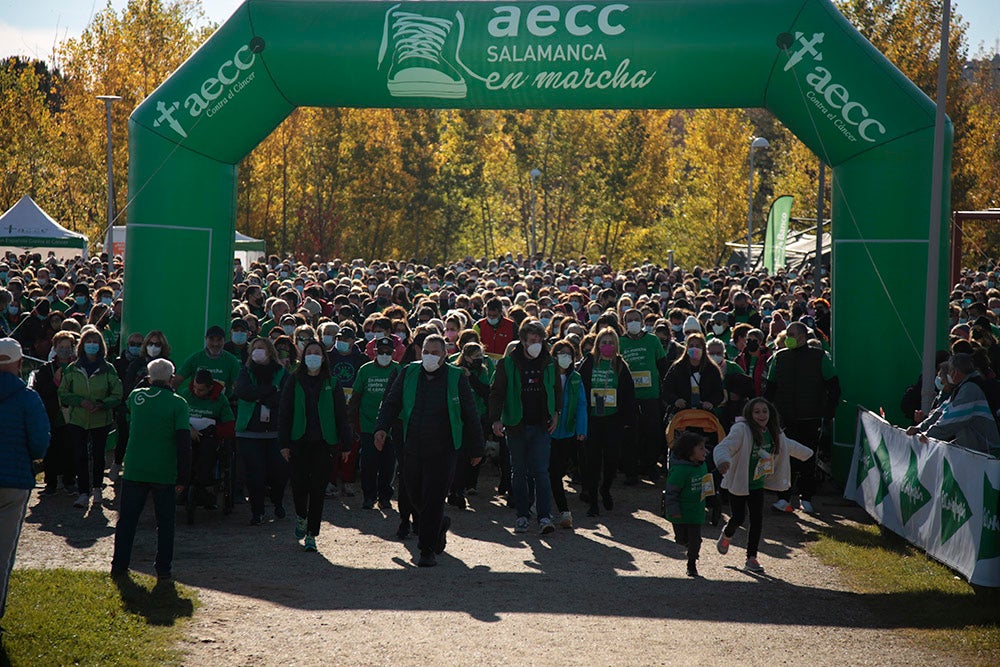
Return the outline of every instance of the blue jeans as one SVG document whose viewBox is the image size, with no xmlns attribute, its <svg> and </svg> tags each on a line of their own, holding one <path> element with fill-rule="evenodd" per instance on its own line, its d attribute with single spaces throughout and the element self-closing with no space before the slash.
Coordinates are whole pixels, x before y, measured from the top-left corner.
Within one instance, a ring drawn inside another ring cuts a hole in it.
<svg viewBox="0 0 1000 667">
<path fill-rule="evenodd" d="M 122 494 L 118 519 L 115 532 L 114 551 L 111 568 L 113 573 L 125 573 L 129 568 L 133 545 L 139 520 L 145 504 L 147 495 L 152 494 L 157 531 L 157 550 L 153 566 L 158 576 L 170 576 L 172 563 L 174 544 L 176 502 L 174 485 L 136 481 L 125 479 L 122 482 Z"/>
<path fill-rule="evenodd" d="M 508 433 L 507 438 L 512 464 L 512 491 L 518 517 L 528 517 L 530 506 L 528 484 L 529 477 L 533 482 L 538 519 L 550 518 L 551 502 L 551 486 L 548 473 L 551 443 L 551 436 L 543 425 L 527 425 L 514 434 Z"/>
</svg>

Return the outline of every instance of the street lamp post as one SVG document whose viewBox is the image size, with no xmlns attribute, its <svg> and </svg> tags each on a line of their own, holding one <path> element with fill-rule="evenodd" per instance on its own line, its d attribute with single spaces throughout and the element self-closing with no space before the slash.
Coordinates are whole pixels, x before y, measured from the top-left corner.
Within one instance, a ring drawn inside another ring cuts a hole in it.
<svg viewBox="0 0 1000 667">
<path fill-rule="evenodd" d="M 105 232 L 104 248 L 107 258 L 106 272 L 109 280 L 110 279 L 113 255 L 112 232 L 115 217 L 113 171 L 113 153 L 112 120 L 111 112 L 113 103 L 123 98 L 115 95 L 101 95 L 96 98 L 102 100 L 105 106 L 106 123 L 107 163 L 107 228 Z"/>
<path fill-rule="evenodd" d="M 770 145 L 767 139 L 763 137 L 757 137 L 752 140 L 749 150 L 749 178 L 748 201 L 748 232 L 747 241 L 746 264 L 745 270 L 749 273 L 752 268 L 751 252 L 752 248 L 753 214 L 753 193 L 754 171 L 754 153 L 756 149 L 768 149 Z"/>
<path fill-rule="evenodd" d="M 531 224 L 531 248 L 532 262 L 534 262 L 537 251 L 537 239 L 536 234 L 535 211 L 536 198 L 535 181 L 542 173 L 539 169 L 533 168 L 529 173 L 531 181 L 531 193 L 532 197 L 531 202 L 530 220 Z"/>
</svg>

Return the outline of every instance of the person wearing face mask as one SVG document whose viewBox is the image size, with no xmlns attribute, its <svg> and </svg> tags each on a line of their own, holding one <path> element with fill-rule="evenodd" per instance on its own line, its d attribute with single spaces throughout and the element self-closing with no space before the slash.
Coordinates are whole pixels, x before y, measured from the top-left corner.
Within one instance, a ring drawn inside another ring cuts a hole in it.
<svg viewBox="0 0 1000 667">
<path fill-rule="evenodd" d="M 107 360 L 105 342 L 99 331 L 89 325 L 83 328 L 76 350 L 76 360 L 66 368 L 58 392 L 61 405 L 68 408 L 67 427 L 74 451 L 79 494 L 73 506 L 80 509 L 88 507 L 92 486 L 94 504 L 99 505 L 103 498 L 106 441 L 113 421 L 113 410 L 122 403 L 123 386 L 113 365 Z"/>
<path fill-rule="evenodd" d="M 533 481 L 540 534 L 552 533 L 555 528 L 550 515 L 551 491 L 548 473 L 551 434 L 558 425 L 562 386 L 556 382 L 556 367 L 545 342 L 545 329 L 537 319 L 527 319 L 521 325 L 518 343 L 514 345 L 498 365 L 491 388 L 489 403 L 489 415 L 493 433 L 497 437 L 506 436 L 512 464 L 512 491 L 517 515 L 514 528 L 514 533 L 526 533 L 529 527 L 529 478 Z"/>
<path fill-rule="evenodd" d="M 552 436 L 549 470 L 550 485 L 558 513 L 556 523 L 559 527 L 569 529 L 573 527 L 573 518 L 568 506 L 564 485 L 564 480 L 571 461 L 575 460 L 587 437 L 588 425 L 588 413 L 586 395 L 581 377 L 575 368 L 577 353 L 574 345 L 566 340 L 560 340 L 552 346 L 552 353 L 557 365 L 557 382 L 562 386 L 562 402 L 558 424 Z"/>
<path fill-rule="evenodd" d="M 479 465 L 483 451 L 483 436 L 473 394 L 468 379 L 462 370 L 445 362 L 445 339 L 433 333 L 424 338 L 420 361 L 411 363 L 401 370 L 385 395 L 376 420 L 373 445 L 379 450 L 384 448 L 390 426 L 398 419 L 402 421 L 402 475 L 407 493 L 419 518 L 418 533 L 419 567 L 430 567 L 436 565 L 435 555 L 443 552 L 447 545 L 447 532 L 451 522 L 444 514 L 445 502 L 461 449 L 466 448 L 472 465 Z"/>
<path fill-rule="evenodd" d="M 67 316 L 83 315 L 85 317 L 89 316 L 93 304 L 90 297 L 90 287 L 85 283 L 80 282 L 73 287 L 72 294 L 72 302 L 70 307 L 66 312 Z"/>
<path fill-rule="evenodd" d="M 336 338 L 333 351 L 327 355 L 331 375 L 341 388 L 348 400 L 350 400 L 357 374 L 361 367 L 368 363 L 368 358 L 355 343 L 356 339 L 355 329 L 349 323 L 342 323 Z M 360 434 L 355 434 L 353 441 L 342 446 L 350 455 L 343 461 L 335 460 L 330 483 L 334 486 L 328 490 L 332 496 L 339 486 L 340 495 L 352 498 L 355 494 L 353 486 L 355 480 L 360 446 Z"/>
<path fill-rule="evenodd" d="M 56 283 L 55 287 L 49 296 L 51 297 L 51 307 L 53 311 L 66 312 L 73 306 L 70 302 L 70 298 L 71 287 L 69 283 L 60 281 Z"/>
<path fill-rule="evenodd" d="M 629 438 L 637 419 L 637 409 L 634 385 L 629 367 L 619 353 L 619 339 L 617 331 L 610 326 L 597 332 L 592 352 L 585 357 L 579 370 L 588 404 L 588 436 L 586 442 L 584 461 L 584 492 L 580 498 L 589 504 L 587 516 L 599 517 L 598 492 L 606 510 L 611 511 L 614 507 L 611 487 L 619 467 L 621 443 Z"/>
<path fill-rule="evenodd" d="M 302 539 L 305 551 L 317 551 L 316 539 L 321 527 L 325 489 L 333 460 L 337 458 L 346 458 L 353 436 L 342 389 L 331 376 L 325 352 L 319 342 L 312 340 L 302 350 L 303 363 L 298 366 L 286 383 L 281 394 L 278 419 L 280 451 L 285 460 L 291 464 L 292 491 L 296 515 L 294 533 L 297 541 Z"/>
<path fill-rule="evenodd" d="M 225 333 L 221 326 L 213 325 L 208 328 L 205 335 L 205 348 L 191 355 L 181 366 L 178 371 L 174 386 L 179 387 L 183 386 L 186 380 L 191 378 L 197 370 L 204 368 L 210 372 L 214 380 L 222 382 L 226 389 L 227 397 L 231 396 L 234 390 L 237 378 L 241 370 L 241 364 L 237 357 L 224 350 L 226 338 Z"/>
<path fill-rule="evenodd" d="M 705 352 L 706 346 L 704 336 L 699 333 L 690 333 L 686 340 L 685 354 L 670 366 L 664 381 L 664 399 L 670 412 L 690 408 L 713 411 L 716 406 L 721 405 L 724 397 L 722 375 L 718 367 L 708 359 Z"/>
<path fill-rule="evenodd" d="M 619 341 L 621 355 L 628 366 L 632 375 L 639 412 L 636 427 L 631 433 L 632 438 L 624 443 L 622 454 L 622 467 L 625 474 L 625 485 L 637 485 L 640 474 L 654 482 L 660 477 L 656 462 L 666 451 L 662 423 L 663 417 L 661 405 L 661 382 L 668 369 L 667 359 L 663 347 L 655 336 L 644 331 L 641 312 L 633 308 L 626 311 L 624 317 L 626 333 Z"/>
<path fill-rule="evenodd" d="M 830 356 L 823 350 L 808 346 L 809 330 L 802 322 L 793 322 L 787 326 L 784 347 L 773 356 L 767 372 L 765 395 L 774 404 L 789 437 L 802 443 L 814 451 L 818 451 L 824 421 L 834 418 L 840 395 L 840 384 Z M 816 489 L 815 455 L 808 460 L 792 464 L 793 486 L 798 488 L 803 512 L 813 513 L 812 497 Z M 779 499 L 772 508 L 781 512 L 794 512 L 794 507 L 791 503 L 791 489 L 779 493 Z"/>
<path fill-rule="evenodd" d="M 22 319 L 21 310 L 21 306 L 18 299 L 13 297 L 11 293 L 4 290 L 0 292 L 0 333 L 5 337 L 14 336 L 18 333 L 16 330 Z"/>
<path fill-rule="evenodd" d="M 236 382 L 235 395 L 237 399 L 236 438 L 240 458 L 244 468 L 251 513 L 250 525 L 261 525 L 265 508 L 265 492 L 269 487 L 276 520 L 284 517 L 283 497 L 287 478 L 287 463 L 281 454 L 278 439 L 278 413 L 282 389 L 289 374 L 277 359 L 277 351 L 268 338 L 258 338 L 251 343 L 248 361 L 242 368 Z"/>
<path fill-rule="evenodd" d="M 674 308 L 669 311 L 668 318 L 669 325 L 674 341 L 678 343 L 683 343 L 685 339 L 684 330 L 684 323 L 689 314 L 688 312 L 680 308 Z"/>
<path fill-rule="evenodd" d="M 191 481 L 186 496 L 189 523 L 192 519 L 197 504 L 211 510 L 216 508 L 215 470 L 220 444 L 224 441 L 235 437 L 235 418 L 229 401 L 225 398 L 224 385 L 214 380 L 207 369 L 199 369 L 191 381 L 185 384 L 177 393 L 188 403 L 190 415 L 190 432 L 193 464 Z"/>
<path fill-rule="evenodd" d="M 475 397 L 476 405 L 484 435 L 489 433 L 488 406 L 490 388 L 495 372 L 496 366 L 492 359 L 486 356 L 473 331 L 467 330 L 460 340 L 461 352 L 449 363 L 454 363 L 465 371 Z M 448 499 L 449 504 L 460 509 L 467 508 L 467 496 L 477 494 L 478 477 L 481 469 L 480 465 L 473 466 L 463 450 Z M 511 476 L 509 466 L 501 465 L 501 475 Z M 506 459 L 501 456 L 501 464 L 505 461 L 509 462 L 509 453 L 504 446 Z"/>
<path fill-rule="evenodd" d="M 140 333 L 134 332 L 128 335 L 125 345 L 113 364 L 123 385 L 123 396 L 127 397 L 131 392 L 127 390 L 129 386 L 128 379 L 129 368 L 141 355 L 143 337 Z M 115 417 L 116 429 L 115 459 L 109 475 L 113 482 L 118 482 L 129 435 L 129 424 L 127 412 L 123 404 L 116 412 Z"/>
<path fill-rule="evenodd" d="M 495 297 L 488 300 L 485 305 L 486 316 L 478 321 L 473 327 L 479 334 L 481 343 L 487 355 L 496 361 L 503 357 L 508 345 L 515 339 L 515 328 L 514 321 L 503 316 L 503 303 Z"/>
<path fill-rule="evenodd" d="M 237 318 L 232 320 L 230 332 L 230 340 L 225 343 L 224 350 L 235 357 L 239 362 L 241 366 L 246 364 L 249 351 L 248 344 L 250 340 L 249 326 L 245 320 Z"/>
<path fill-rule="evenodd" d="M 392 355 L 394 361 L 398 362 L 402 360 L 406 347 L 401 338 L 396 336 L 392 336 L 393 322 L 387 317 L 377 317 L 372 322 L 373 339 L 367 342 L 365 350 L 365 354 L 370 360 L 374 360 L 376 354 L 375 347 L 376 341 L 389 337 L 393 341 L 394 347 Z"/>
<path fill-rule="evenodd" d="M 913 425 L 920 423 L 927 415 L 921 410 L 922 396 L 922 373 L 915 383 L 907 387 L 902 398 L 900 407 L 905 417 L 909 419 Z M 934 379 L 936 392 L 934 408 L 950 394 L 950 387 L 945 391 L 946 372 L 942 372 L 942 368 L 947 365 L 950 354 L 944 350 L 937 350 L 935 357 L 935 367 L 937 371 Z"/>
<path fill-rule="evenodd" d="M 319 325 L 319 339 L 325 350 L 327 355 L 332 354 L 336 340 L 337 333 L 339 332 L 339 325 L 333 322 L 325 322 Z"/>
<path fill-rule="evenodd" d="M 263 337 L 269 336 L 272 330 L 277 327 L 280 328 L 279 324 L 284 316 L 289 313 L 289 306 L 284 300 L 272 297 L 266 301 L 265 306 L 269 317 L 262 322 L 259 335 Z"/>
<path fill-rule="evenodd" d="M 745 342 L 742 350 L 734 361 L 741 371 L 753 380 L 753 393 L 751 397 L 759 397 L 764 395 L 766 380 L 772 354 L 770 349 L 764 343 L 765 336 L 760 329 L 751 329 L 746 335 Z"/>
<path fill-rule="evenodd" d="M 996 457 L 1000 455 L 1000 432 L 983 386 L 984 376 L 977 370 L 972 354 L 955 353 L 947 363 L 945 384 L 950 385 L 951 391 L 949 396 L 918 424 L 908 428 L 906 434 L 918 436 L 921 442 L 926 443 L 929 438 L 952 443 Z"/>
<path fill-rule="evenodd" d="M 375 360 L 365 364 L 358 370 L 347 406 L 347 413 L 351 423 L 358 423 L 360 427 L 360 450 L 359 457 L 363 503 L 362 509 L 373 509 L 377 506 L 382 511 L 391 510 L 392 486 L 396 459 L 393 440 L 388 439 L 381 451 L 375 449 L 373 436 L 378 410 L 385 392 L 401 366 L 392 359 L 394 347 L 393 340 L 386 335 L 374 341 Z"/>
<path fill-rule="evenodd" d="M 154 359 L 159 358 L 170 359 L 171 348 L 163 332 L 158 330 L 153 330 L 146 335 L 140 347 L 139 357 L 130 363 L 123 381 L 123 387 L 126 396 L 137 387 L 148 386 L 147 373 L 148 363 Z"/>
<path fill-rule="evenodd" d="M 706 352 L 709 359 L 719 367 L 724 379 L 730 375 L 735 373 L 740 374 L 745 374 L 740 366 L 726 358 L 726 346 L 719 338 L 709 338 L 706 343 Z"/>
<path fill-rule="evenodd" d="M 43 462 L 45 489 L 40 493 L 44 496 L 57 494 L 60 477 L 67 493 L 75 494 L 75 470 L 73 450 L 58 393 L 65 371 L 74 360 L 77 336 L 70 332 L 58 332 L 53 338 L 54 358 L 39 368 L 32 376 L 32 387 L 41 398 L 49 419 L 50 429 L 50 443 Z"/>
</svg>

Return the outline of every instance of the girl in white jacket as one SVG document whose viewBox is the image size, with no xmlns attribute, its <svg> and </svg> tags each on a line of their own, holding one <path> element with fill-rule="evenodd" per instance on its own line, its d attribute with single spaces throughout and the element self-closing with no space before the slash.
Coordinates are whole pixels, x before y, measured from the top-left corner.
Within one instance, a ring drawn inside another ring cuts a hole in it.
<svg viewBox="0 0 1000 667">
<path fill-rule="evenodd" d="M 764 572 L 757 559 L 758 549 L 762 528 L 764 490 L 783 491 L 790 487 L 790 456 L 806 461 L 813 453 L 811 449 L 787 437 L 780 429 L 779 418 L 772 404 L 764 398 L 755 398 L 747 403 L 743 412 L 743 420 L 735 423 L 729 433 L 712 451 L 716 468 L 724 475 L 721 486 L 729 491 L 732 515 L 719 537 L 717 547 L 720 554 L 727 553 L 732 537 L 744 521 L 749 509 L 749 522 L 745 569 L 754 572 Z"/>
</svg>

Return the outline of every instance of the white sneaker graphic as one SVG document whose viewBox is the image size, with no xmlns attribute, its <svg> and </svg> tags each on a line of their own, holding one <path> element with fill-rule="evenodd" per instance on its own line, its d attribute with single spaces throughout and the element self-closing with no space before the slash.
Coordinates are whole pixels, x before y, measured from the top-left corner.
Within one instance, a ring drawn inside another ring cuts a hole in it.
<svg viewBox="0 0 1000 667">
<path fill-rule="evenodd" d="M 467 94 L 466 81 L 451 62 L 445 58 L 444 51 L 454 24 L 451 20 L 425 16 L 400 9 L 400 5 L 395 5 L 386 12 L 378 62 L 379 70 L 389 50 L 391 39 L 393 50 L 388 75 L 387 88 L 393 97 L 429 97 L 449 99 L 464 99 Z M 462 35 L 460 30 L 455 48 L 456 58 L 461 44 Z"/>
</svg>

